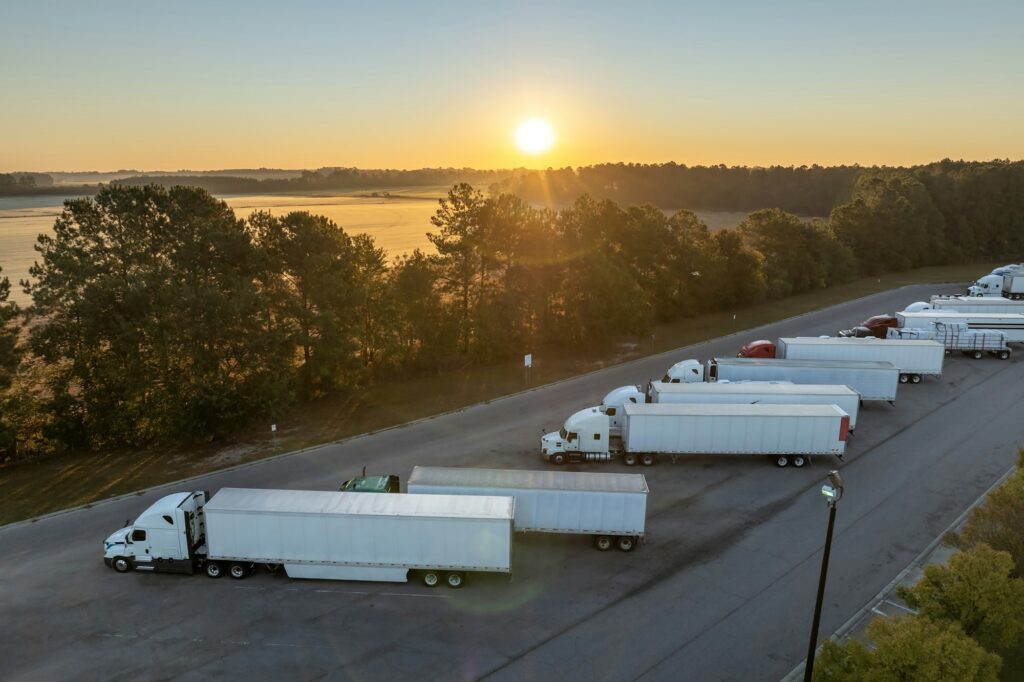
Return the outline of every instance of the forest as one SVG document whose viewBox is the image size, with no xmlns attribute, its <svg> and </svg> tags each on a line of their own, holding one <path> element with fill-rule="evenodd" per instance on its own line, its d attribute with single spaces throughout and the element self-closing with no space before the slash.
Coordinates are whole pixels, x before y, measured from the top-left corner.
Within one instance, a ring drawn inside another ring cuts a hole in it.
<svg viewBox="0 0 1024 682">
<path fill-rule="evenodd" d="M 860 170 L 827 220 L 805 219 L 776 207 L 753 211 L 737 228 L 712 232 L 689 210 L 668 214 L 648 203 L 629 205 L 586 193 L 560 208 L 541 208 L 512 193 L 456 183 L 439 203 L 428 237 L 437 253 L 416 252 L 390 261 L 368 236 L 349 234 L 325 218 L 300 211 L 279 217 L 259 212 L 242 218 L 203 189 L 185 186 L 113 184 L 92 197 L 67 200 L 51 234 L 37 239 L 38 259 L 25 286 L 34 303 L 23 311 L 7 300 L 11 284 L 0 276 L 0 458 L 15 459 L 83 449 L 148 445 L 224 437 L 256 419 L 276 415 L 305 400 L 356 391 L 360 386 L 477 363 L 494 363 L 542 349 L 600 348 L 645 335 L 657 324 L 827 287 L 863 276 L 927 265 L 1020 260 L 1024 252 L 1024 162 L 945 162 L 909 169 Z"/>
</svg>

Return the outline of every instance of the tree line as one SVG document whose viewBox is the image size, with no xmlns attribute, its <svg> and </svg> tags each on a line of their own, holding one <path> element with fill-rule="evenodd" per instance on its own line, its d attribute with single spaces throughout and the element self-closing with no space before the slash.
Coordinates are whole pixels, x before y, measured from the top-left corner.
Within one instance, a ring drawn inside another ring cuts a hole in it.
<svg viewBox="0 0 1024 682">
<path fill-rule="evenodd" d="M 294 403 L 419 373 L 442 372 L 471 363 L 496 363 L 531 352 L 598 348 L 646 336 L 656 324 L 828 287 L 862 276 L 926 265 L 1020 259 L 1024 248 L 1024 163 L 946 163 L 912 170 L 863 170 L 828 221 L 808 220 L 776 208 L 754 211 L 737 228 L 712 232 L 689 210 L 669 214 L 650 205 L 627 206 L 585 195 L 559 210 L 536 206 L 515 195 L 456 184 L 439 203 L 428 236 L 435 253 L 416 252 L 390 260 L 369 236 L 349 234 L 322 216 L 299 212 L 280 217 L 258 212 L 241 219 L 225 204 L 198 187 L 108 186 L 92 198 L 67 200 L 51 234 L 37 239 L 38 260 L 25 287 L 34 302 L 26 312 L 7 302 L 8 282 L 0 290 L 0 400 L 0 449 L 9 457 L 64 449 L 143 445 L 223 436 L 254 419 L 280 415 Z"/>
</svg>

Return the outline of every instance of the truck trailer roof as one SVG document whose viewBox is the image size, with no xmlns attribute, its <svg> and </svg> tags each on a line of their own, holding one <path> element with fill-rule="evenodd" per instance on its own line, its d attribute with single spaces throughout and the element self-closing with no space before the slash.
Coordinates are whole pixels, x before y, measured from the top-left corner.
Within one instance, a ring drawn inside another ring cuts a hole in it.
<svg viewBox="0 0 1024 682">
<path fill-rule="evenodd" d="M 752 416 L 780 417 L 827 416 L 847 415 L 845 411 L 834 405 L 814 404 L 710 404 L 651 403 L 647 404 L 625 404 L 624 413 L 628 415 L 677 416 Z"/>
<path fill-rule="evenodd" d="M 786 345 L 795 344 L 813 346 L 828 346 L 835 345 L 877 347 L 893 346 L 900 347 L 918 346 L 925 347 L 931 347 L 937 345 L 933 340 L 883 339 L 874 337 L 860 338 L 847 337 L 843 338 L 837 337 L 822 338 L 818 337 L 783 337 L 778 340 Z"/>
<path fill-rule="evenodd" d="M 880 369 L 895 370 L 895 366 L 891 362 L 869 361 L 822 360 L 805 360 L 764 358 L 724 357 L 722 358 L 714 358 L 709 362 L 713 364 L 725 364 L 759 366 L 825 367 L 844 367 L 852 369 Z"/>
<path fill-rule="evenodd" d="M 494 518 L 513 519 L 514 498 L 502 496 L 467 496 L 443 495 L 392 494 L 291 490 L 224 488 L 217 492 L 205 506 L 207 513 L 221 511 L 234 512 L 290 514 L 389 516 L 408 516 L 447 518 Z"/>
<path fill-rule="evenodd" d="M 839 384 L 799 384 L 775 382 L 740 382 L 718 381 L 719 382 L 675 383 L 651 382 L 651 390 L 658 393 L 733 394 L 741 395 L 770 393 L 783 395 L 787 394 L 802 395 L 858 395 L 856 391 L 845 385 Z"/>
<path fill-rule="evenodd" d="M 501 489 L 534 489 L 567 490 L 598 492 L 625 492 L 648 493 L 649 489 L 643 475 L 610 473 L 572 472 L 545 470 L 539 471 L 415 466 L 408 481 L 409 485 L 453 486 L 460 487 L 481 487 Z"/>
</svg>

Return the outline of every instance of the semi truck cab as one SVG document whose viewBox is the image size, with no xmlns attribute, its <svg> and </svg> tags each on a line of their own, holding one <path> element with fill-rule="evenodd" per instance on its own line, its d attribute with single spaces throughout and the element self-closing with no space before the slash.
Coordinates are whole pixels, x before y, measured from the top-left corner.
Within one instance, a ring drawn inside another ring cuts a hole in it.
<svg viewBox="0 0 1024 682">
<path fill-rule="evenodd" d="M 561 430 L 544 435 L 541 440 L 542 455 L 545 460 L 558 465 L 571 461 L 580 461 L 592 459 L 609 459 L 610 418 L 603 413 L 599 407 L 590 407 L 575 413 L 566 420 Z"/>
<path fill-rule="evenodd" d="M 208 494 L 204 491 L 188 493 L 177 493 L 163 497 L 148 508 L 132 523 L 110 535 L 104 542 L 104 563 L 121 573 L 133 570 L 184 573 L 193 573 L 202 562 L 206 539 L 202 509 L 206 502 Z"/>
<path fill-rule="evenodd" d="M 622 409 L 625 404 L 630 403 L 636 404 L 649 402 L 649 396 L 642 391 L 639 386 L 627 385 L 612 390 L 602 400 L 599 410 L 609 418 L 610 437 L 620 436 L 623 423 L 623 416 Z"/>
<path fill-rule="evenodd" d="M 666 374 L 661 380 L 666 383 L 692 383 L 704 381 L 704 367 L 698 360 L 692 359 L 688 359 L 677 363 L 670 367 Z"/>
<path fill-rule="evenodd" d="M 748 343 L 742 346 L 737 356 L 739 357 L 758 358 L 776 358 L 776 347 L 774 343 L 766 339 L 760 339 Z"/>
<path fill-rule="evenodd" d="M 972 285 L 967 290 L 967 295 L 978 297 L 985 296 L 1002 296 L 1003 278 L 1002 274 L 991 274 L 980 278 Z"/>
</svg>

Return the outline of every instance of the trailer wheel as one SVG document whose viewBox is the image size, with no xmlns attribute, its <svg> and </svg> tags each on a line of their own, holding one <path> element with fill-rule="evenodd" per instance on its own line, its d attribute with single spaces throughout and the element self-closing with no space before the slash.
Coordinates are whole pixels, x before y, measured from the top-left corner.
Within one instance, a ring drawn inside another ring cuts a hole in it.
<svg viewBox="0 0 1024 682">
<path fill-rule="evenodd" d="M 233 563 L 229 568 L 229 573 L 233 579 L 240 580 L 246 578 L 250 571 L 250 566 L 242 563 Z"/>
<path fill-rule="evenodd" d="M 606 535 L 599 535 L 594 537 L 594 544 L 597 550 L 602 551 L 607 551 L 611 548 L 613 543 L 611 537 Z"/>
<path fill-rule="evenodd" d="M 645 453 L 640 456 L 640 461 L 642 465 L 647 467 L 652 466 L 656 463 L 656 459 L 654 455 L 650 453 Z"/>
<path fill-rule="evenodd" d="M 909 376 L 906 374 L 902 374 L 902 372 L 899 376 L 899 383 L 901 383 L 905 384 L 909 382 Z"/>
<path fill-rule="evenodd" d="M 794 456 L 792 462 L 794 467 L 799 468 L 805 466 L 806 462 L 805 458 L 801 456 Z"/>
<path fill-rule="evenodd" d="M 215 561 L 211 561 L 207 563 L 206 562 L 205 571 L 208 577 L 215 579 L 221 577 L 223 571 L 222 567 L 220 563 Z"/>
<path fill-rule="evenodd" d="M 463 573 L 459 572 L 449 572 L 446 576 L 446 582 L 450 588 L 457 589 L 462 587 L 465 579 Z"/>
<path fill-rule="evenodd" d="M 974 350 L 971 354 L 971 357 L 976 360 L 978 360 L 982 359 L 983 355 L 982 351 L 978 350 Z"/>
<path fill-rule="evenodd" d="M 551 456 L 551 462 L 556 465 L 560 466 L 565 464 L 566 459 L 564 453 L 557 453 Z"/>
<path fill-rule="evenodd" d="M 911 378 L 911 383 L 913 384 L 917 384 L 921 383 L 922 379 L 921 375 L 919 374 L 912 374 L 910 378 Z"/>
<path fill-rule="evenodd" d="M 788 466 L 789 462 L 789 458 L 785 456 L 778 456 L 775 461 L 776 465 L 781 468 Z"/>
<path fill-rule="evenodd" d="M 623 454 L 623 463 L 627 466 L 635 466 L 638 460 L 636 454 L 631 452 Z"/>
<path fill-rule="evenodd" d="M 113 569 L 120 573 L 125 573 L 131 571 L 133 567 L 132 562 L 125 557 L 115 557 L 112 562 Z"/>
<path fill-rule="evenodd" d="M 1007 348 L 1007 350 L 1002 350 L 998 352 L 997 357 L 1001 360 L 1007 360 L 1010 356 L 1010 352 Z"/>
<path fill-rule="evenodd" d="M 634 537 L 630 536 L 620 536 L 617 543 L 620 551 L 625 552 L 629 552 L 633 550 L 635 546 L 636 542 Z"/>
<path fill-rule="evenodd" d="M 425 585 L 432 588 L 437 586 L 440 581 L 440 577 L 438 573 L 434 571 L 427 571 L 422 574 L 422 580 Z"/>
</svg>

